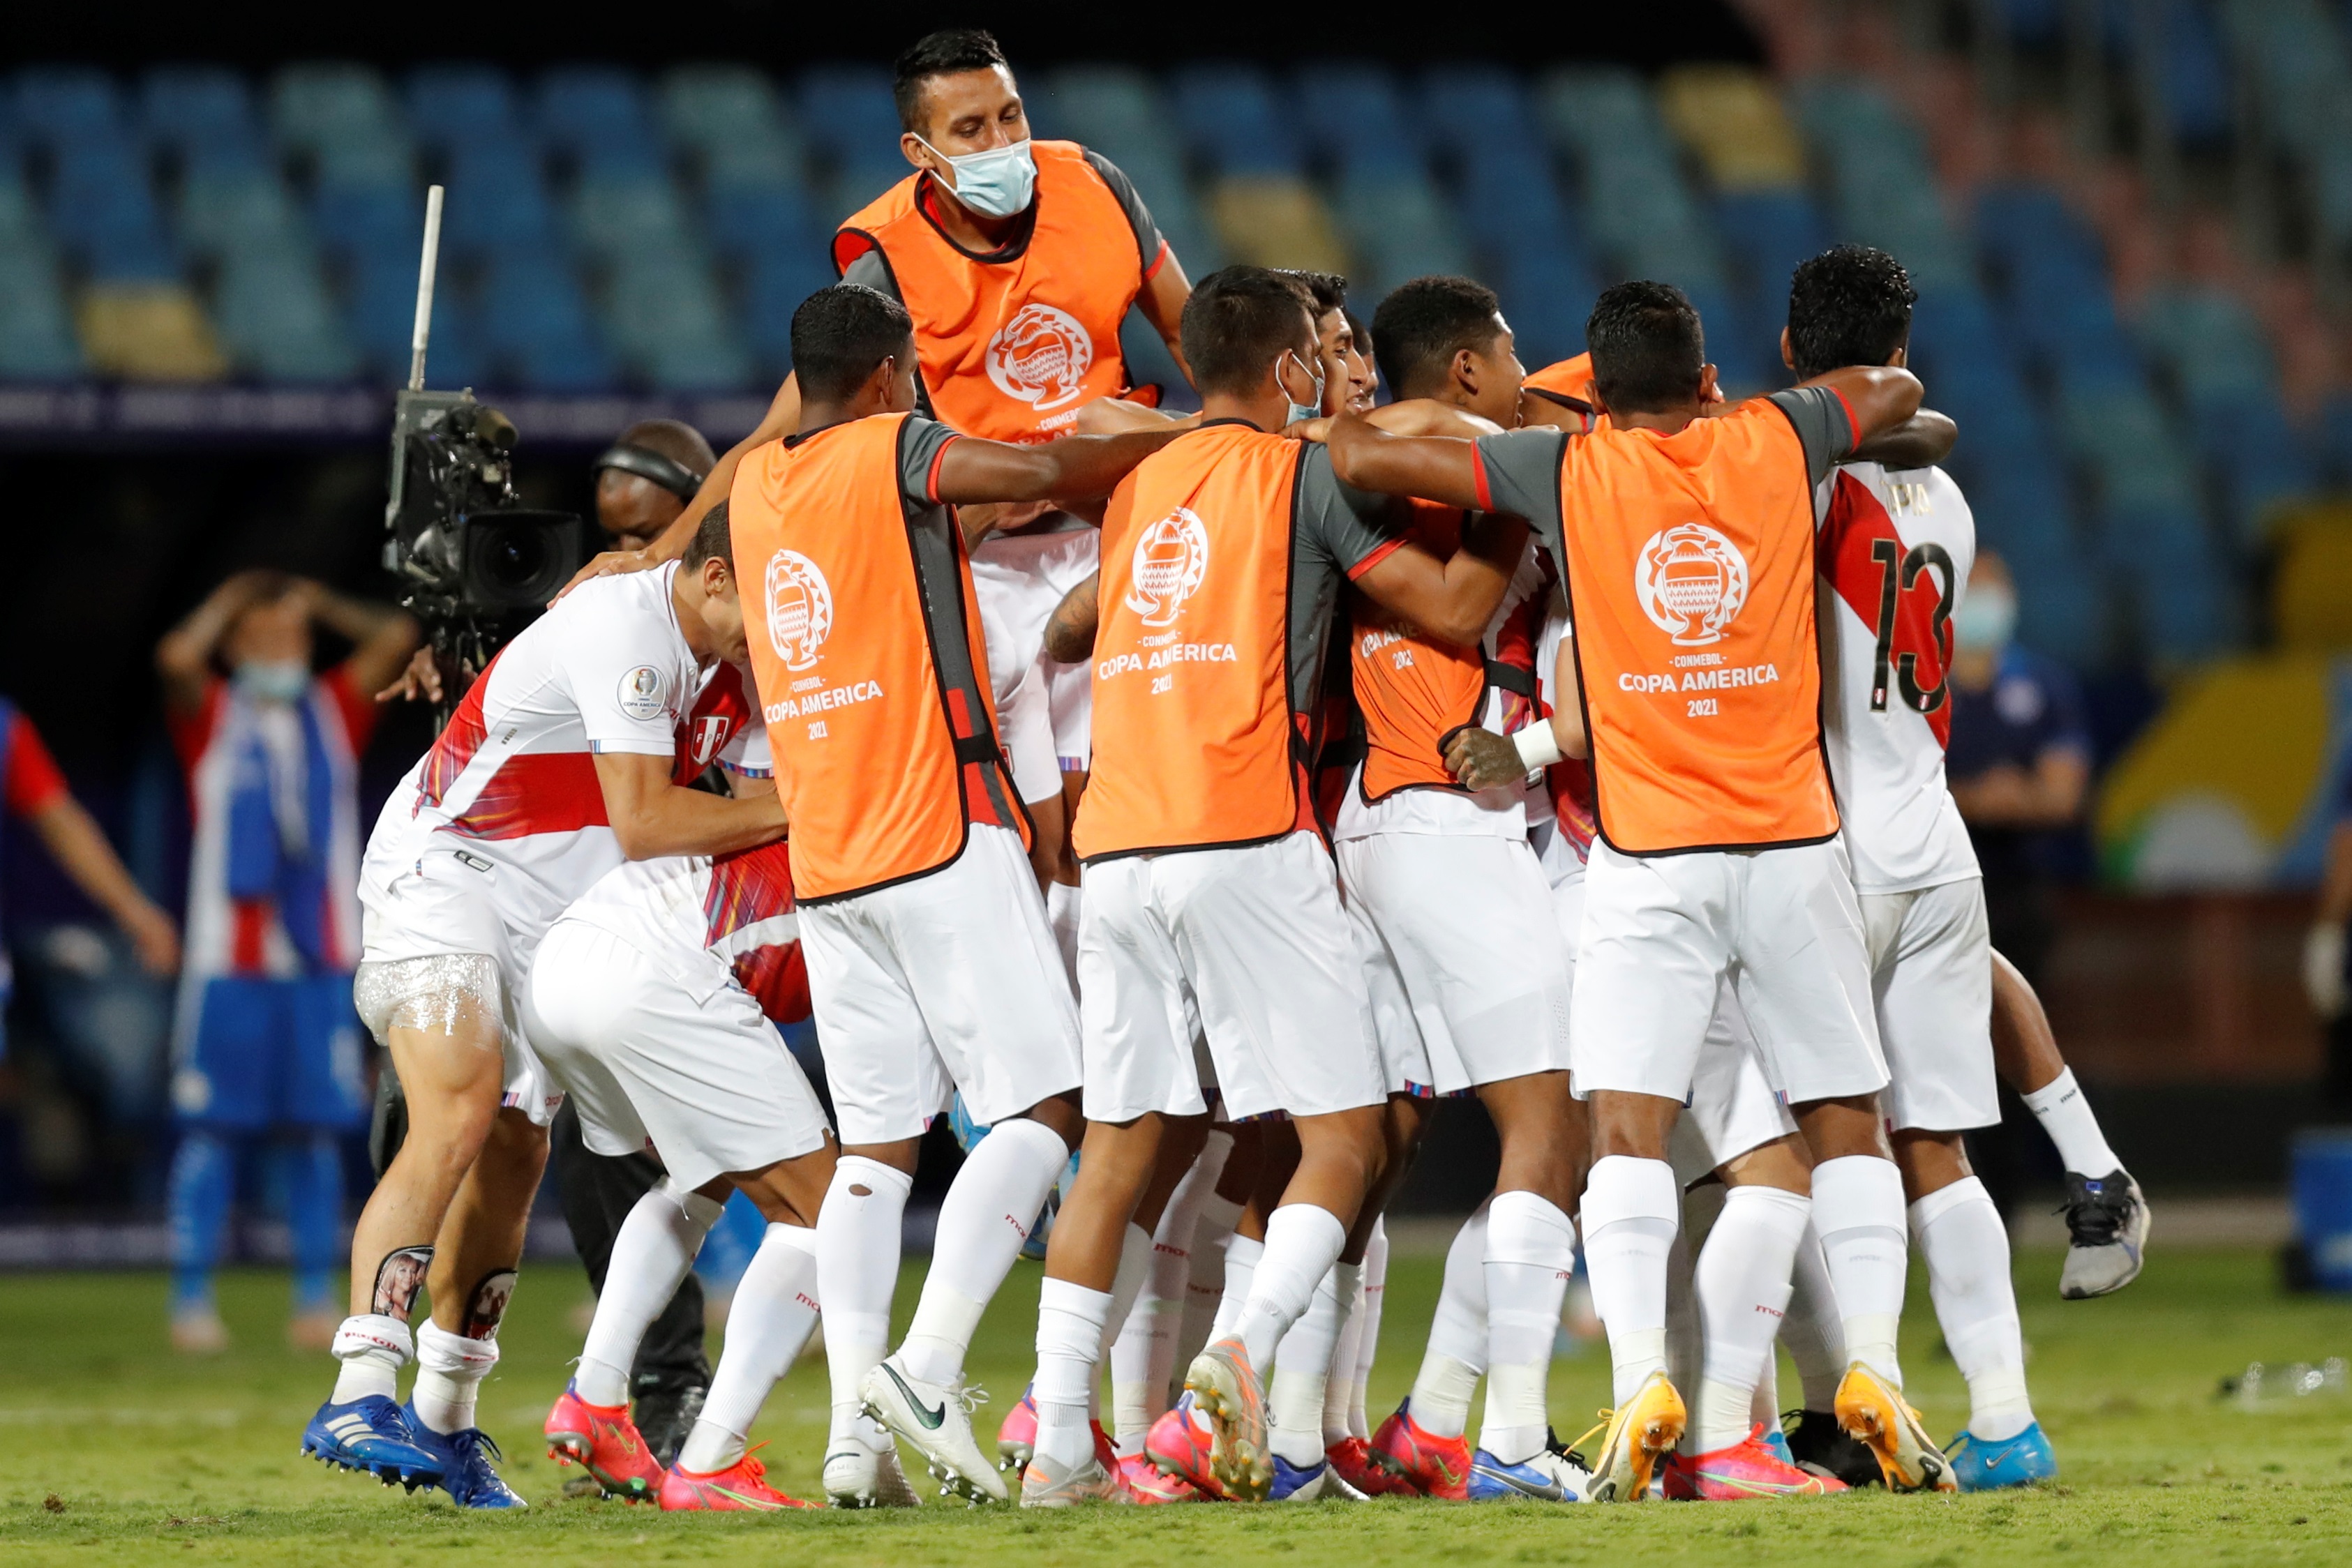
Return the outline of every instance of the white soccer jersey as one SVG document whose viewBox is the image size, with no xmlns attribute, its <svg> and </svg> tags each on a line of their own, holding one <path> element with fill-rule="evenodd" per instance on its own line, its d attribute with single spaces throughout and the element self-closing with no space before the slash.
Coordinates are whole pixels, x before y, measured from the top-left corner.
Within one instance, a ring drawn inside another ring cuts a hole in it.
<svg viewBox="0 0 2352 1568">
<path fill-rule="evenodd" d="M 1945 749 L 1950 724 L 1950 622 L 1971 568 L 1976 545 L 1971 511 L 1957 486 L 1941 468 L 1892 472 L 1876 464 L 1857 463 L 1835 468 L 1816 494 L 1822 526 L 1819 549 L 1825 743 L 1857 889 L 1866 894 L 1915 890 L 1979 874 L 1973 848 L 1946 781 Z"/>
<path fill-rule="evenodd" d="M 369 847 L 370 866 L 394 872 L 431 848 L 457 848 L 491 879 L 499 909 L 533 936 L 625 857 L 609 824 L 593 757 L 601 752 L 673 757 L 680 783 L 716 759 L 755 772 L 767 768 L 765 734 L 732 666 L 701 670 L 676 620 L 670 594 L 677 565 L 650 571 L 591 579 L 507 644 L 474 685 L 433 746 L 388 800 Z"/>
<path fill-rule="evenodd" d="M 794 1022 L 810 1013 L 804 967 L 799 957 L 799 924 L 793 902 L 788 844 L 780 842 L 720 857 L 666 857 L 625 863 L 609 872 L 565 912 L 565 918 L 594 925 L 627 942 L 678 982 L 696 1001 L 705 1001 L 731 980 L 754 996 L 771 1019 Z"/>
</svg>

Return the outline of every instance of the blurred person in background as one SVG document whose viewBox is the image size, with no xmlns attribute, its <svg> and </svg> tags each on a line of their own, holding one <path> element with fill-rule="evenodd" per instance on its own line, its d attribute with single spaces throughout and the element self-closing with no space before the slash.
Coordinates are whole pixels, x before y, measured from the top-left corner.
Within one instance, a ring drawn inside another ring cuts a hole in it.
<svg viewBox="0 0 2352 1568">
<path fill-rule="evenodd" d="M 341 1320 L 330 1286 L 344 1213 L 341 1138 L 366 1117 L 364 1040 L 350 996 L 359 948 L 357 761 L 379 713 L 368 697 L 407 662 L 420 633 L 401 612 L 350 599 L 307 580 L 257 570 L 232 576 L 159 643 L 156 653 L 173 742 L 188 778 L 192 822 L 187 953 L 173 1032 L 172 1100 L 182 1127 L 166 1192 L 173 1232 L 172 1343 L 184 1353 L 217 1353 L 228 1341 L 213 1294 L 241 1144 L 274 1134 L 289 1160 L 286 1190 L 296 1270 L 289 1337 L 298 1347 L 325 1349 Z M 354 652 L 322 675 L 312 669 L 316 628 L 349 640 Z"/>
<path fill-rule="evenodd" d="M 2057 934 L 2056 880 L 2050 864 L 2050 840 L 2082 819 L 2090 779 L 2092 747 L 2080 688 L 2065 665 L 2013 642 L 2018 601 L 2011 573 L 1999 554 L 1982 549 L 1976 558 L 1961 603 L 1951 619 L 1954 649 L 1949 679 L 1952 706 L 1946 765 L 1950 789 L 1968 828 L 1981 871 L 1991 944 L 2036 991 L 2046 988 L 2046 963 Z M 2004 1087 L 2002 1124 L 1973 1136 L 1974 1167 L 2004 1212 L 2014 1210 L 2024 1175 L 2018 1132 L 2023 1122 L 2012 1087 Z"/>
<path fill-rule="evenodd" d="M 2324 1108 L 2336 1119 L 2352 1116 L 2352 963 L 2347 963 L 2347 923 L 2352 923 L 2352 774 L 2347 774 L 2326 848 L 2315 921 L 2305 941 L 2304 976 L 2307 996 L 2324 1025 L 2326 1051 L 2322 1091 Z"/>
<path fill-rule="evenodd" d="M 6 698 L 0 695 L 0 840 L 4 840 L 11 818 L 27 823 L 59 868 L 88 898 L 111 916 L 132 945 L 143 967 L 152 975 L 166 977 L 179 967 L 180 938 L 172 918 L 141 889 L 92 817 L 69 793 L 65 779 L 30 720 Z M 0 1062 L 7 1054 L 5 1014 L 13 987 L 13 974 L 6 948 L 0 946 Z"/>
</svg>

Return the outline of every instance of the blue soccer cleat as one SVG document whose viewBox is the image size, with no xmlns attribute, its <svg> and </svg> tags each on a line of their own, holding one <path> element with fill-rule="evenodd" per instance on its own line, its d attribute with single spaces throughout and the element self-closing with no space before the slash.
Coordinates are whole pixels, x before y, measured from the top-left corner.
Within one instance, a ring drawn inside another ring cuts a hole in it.
<svg viewBox="0 0 2352 1568">
<path fill-rule="evenodd" d="M 302 1432 L 300 1452 L 334 1467 L 373 1474 L 386 1486 L 399 1484 L 410 1490 L 443 1481 L 444 1459 L 418 1443 L 403 1409 L 386 1396 L 372 1395 L 347 1403 L 324 1402 Z"/>
<path fill-rule="evenodd" d="M 2016 1436 L 1997 1443 L 1984 1441 L 1962 1430 L 1946 1449 L 1959 1491 L 1970 1492 L 2018 1487 L 2054 1479 L 2058 1469 L 2053 1449 L 2037 1420 Z"/>
<path fill-rule="evenodd" d="M 1520 1500 L 1569 1503 L 1585 1501 L 1591 1480 L 1590 1475 L 1569 1455 L 1548 1448 L 1519 1463 L 1505 1463 L 1482 1448 L 1474 1456 L 1465 1494 L 1469 1501 L 1487 1502 Z"/>
<path fill-rule="evenodd" d="M 504 1458 L 494 1440 L 477 1427 L 445 1435 L 432 1431 L 416 1415 L 412 1405 L 401 1410 L 420 1446 L 434 1456 L 442 1469 L 436 1482 L 460 1508 L 485 1510 L 523 1510 L 528 1503 L 501 1479 L 491 1462 Z"/>
<path fill-rule="evenodd" d="M 1332 1478 L 1328 1461 L 1319 1461 L 1308 1467 L 1295 1467 L 1277 1453 L 1272 1456 L 1272 1479 L 1265 1497 L 1268 1501 L 1311 1501 L 1327 1496 L 1335 1497 L 1341 1495 L 1338 1488 L 1331 1485 Z"/>
</svg>

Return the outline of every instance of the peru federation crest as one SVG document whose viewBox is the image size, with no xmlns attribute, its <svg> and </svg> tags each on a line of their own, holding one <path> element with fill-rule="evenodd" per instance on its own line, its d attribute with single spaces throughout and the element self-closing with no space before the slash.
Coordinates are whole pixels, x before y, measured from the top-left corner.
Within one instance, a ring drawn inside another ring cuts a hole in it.
<svg viewBox="0 0 2352 1568">
<path fill-rule="evenodd" d="M 1649 538 L 1636 559 L 1634 586 L 1637 601 L 1646 616 L 1677 644 L 1698 647 L 1720 641 L 1746 601 L 1749 585 L 1748 564 L 1737 546 L 1725 533 L 1696 521 L 1663 530 Z"/>
<path fill-rule="evenodd" d="M 1172 625 L 1184 601 L 1197 591 L 1204 576 L 1209 554 L 1205 528 L 1197 515 L 1181 506 L 1140 532 L 1131 559 L 1131 582 L 1124 604 L 1140 614 L 1145 626 L 1162 627 Z"/>
<path fill-rule="evenodd" d="M 834 610 L 829 586 L 817 563 L 797 551 L 781 549 L 770 559 L 764 576 L 765 619 L 772 647 L 790 671 L 808 670 L 817 660 L 820 648 L 832 628 Z"/>
</svg>

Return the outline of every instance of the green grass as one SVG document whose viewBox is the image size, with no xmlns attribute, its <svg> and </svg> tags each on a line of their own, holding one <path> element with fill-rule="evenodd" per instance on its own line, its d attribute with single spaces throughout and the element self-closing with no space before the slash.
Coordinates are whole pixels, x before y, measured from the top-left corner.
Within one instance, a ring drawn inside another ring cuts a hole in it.
<svg viewBox="0 0 2352 1568">
<path fill-rule="evenodd" d="M 2268 1260 L 2251 1252 L 2160 1252 L 2138 1285 L 2103 1303 L 2058 1302 L 2055 1254 L 2024 1255 L 2019 1272 L 2038 1409 L 2061 1454 L 2062 1483 L 2018 1494 L 1894 1499 L 1876 1492 L 1810 1503 L 1578 1508 L 1412 1503 L 1103 1511 L 1045 1517 L 931 1505 L 915 1514 L 668 1517 L 624 1505 L 560 1500 L 561 1475 L 532 1442 L 578 1340 L 570 1320 L 585 1290 L 571 1269 L 527 1272 L 482 1408 L 484 1424 L 509 1445 L 508 1476 L 534 1506 L 525 1517 L 461 1517 L 436 1494 L 407 1497 L 298 1458 L 298 1431 L 329 1385 L 329 1363 L 281 1348 L 282 1277 L 242 1272 L 226 1281 L 223 1304 L 238 1345 L 221 1360 L 182 1362 L 163 1348 L 163 1282 L 155 1275 L 0 1276 L 0 1561 L 16 1562 L 327 1563 L 782 1562 L 916 1568 L 966 1562 L 1035 1568 L 1266 1559 L 1294 1564 L 1597 1563 L 1894 1565 L 2128 1562 L 2140 1568 L 2167 1564 L 2352 1563 L 2352 1399 L 2322 1397 L 2251 1414 L 2215 1398 L 2216 1381 L 2252 1360 L 2278 1363 L 2352 1353 L 2352 1306 L 2277 1294 Z M 760 1433 L 782 1485 L 803 1496 L 816 1490 L 825 1399 L 821 1361 L 809 1360 L 777 1390 Z M 1026 1379 L 1037 1270 L 1022 1266 L 989 1316 L 973 1368 L 997 1398 L 981 1416 L 986 1429 Z M 1374 1406 L 1390 1407 L 1409 1380 L 1438 1282 L 1439 1260 L 1416 1257 L 1395 1266 Z M 1906 1345 L 1912 1393 L 1936 1431 L 1949 1434 L 1966 1416 L 1961 1380 L 1940 1354 L 1917 1279 Z M 1553 1410 L 1564 1434 L 1605 1398 L 1605 1364 L 1597 1351 L 1556 1367 Z"/>
</svg>

